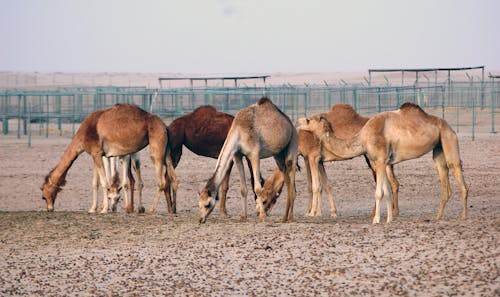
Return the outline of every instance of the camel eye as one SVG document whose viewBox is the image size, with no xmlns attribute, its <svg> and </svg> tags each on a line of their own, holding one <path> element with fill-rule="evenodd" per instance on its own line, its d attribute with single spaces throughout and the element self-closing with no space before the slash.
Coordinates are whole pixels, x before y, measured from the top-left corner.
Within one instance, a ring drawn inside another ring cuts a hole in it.
<svg viewBox="0 0 500 297">
<path fill-rule="evenodd" d="M 210 196 L 211 198 L 212 194 L 211 191 L 207 191 L 208 196 Z"/>
</svg>

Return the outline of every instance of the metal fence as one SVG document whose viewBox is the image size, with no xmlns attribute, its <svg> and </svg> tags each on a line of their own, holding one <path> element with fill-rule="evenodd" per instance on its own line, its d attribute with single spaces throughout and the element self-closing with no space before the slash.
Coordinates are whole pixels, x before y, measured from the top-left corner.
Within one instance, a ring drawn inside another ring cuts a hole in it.
<svg viewBox="0 0 500 297">
<path fill-rule="evenodd" d="M 368 116 L 384 111 L 397 109 L 403 102 L 412 102 L 418 104 L 429 113 L 445 118 L 456 131 L 471 136 L 473 141 L 477 133 L 494 133 L 499 129 L 497 115 L 500 111 L 500 84 L 492 82 L 460 83 L 455 82 L 441 85 L 411 86 L 378 86 L 374 87 L 356 86 L 295 86 L 291 85 L 260 88 L 200 88 L 154 89 L 142 87 L 87 87 L 65 88 L 49 91 L 16 91 L 10 90 L 0 91 L 0 118 L 3 135 L 15 135 L 19 138 L 25 137 L 31 146 L 31 137 L 72 136 L 85 116 L 96 110 L 108 107 L 116 103 L 133 103 L 163 118 L 167 124 L 177 117 L 189 112 L 202 105 L 209 104 L 224 112 L 234 114 L 242 108 L 256 102 L 261 96 L 266 95 L 294 121 L 300 117 L 325 111 L 336 103 L 346 103 L 351 105 L 362 115 Z"/>
</svg>

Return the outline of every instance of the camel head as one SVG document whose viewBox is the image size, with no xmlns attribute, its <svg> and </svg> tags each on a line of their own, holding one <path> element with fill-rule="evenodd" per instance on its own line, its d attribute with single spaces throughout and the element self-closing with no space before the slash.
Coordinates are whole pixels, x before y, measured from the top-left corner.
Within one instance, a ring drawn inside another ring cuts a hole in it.
<svg viewBox="0 0 500 297">
<path fill-rule="evenodd" d="M 263 188 L 262 194 L 262 202 L 264 206 L 264 210 L 268 216 L 277 201 L 277 200 L 281 193 L 281 190 L 277 191 L 274 189 L 269 189 Z M 257 204 L 256 208 L 256 212 L 260 214 L 260 210 Z"/>
<path fill-rule="evenodd" d="M 198 192 L 200 198 L 199 202 L 200 216 L 200 221 L 199 219 L 200 224 L 205 223 L 208 216 L 213 210 L 215 206 L 215 200 L 213 194 L 217 194 L 212 191 L 211 191 L 206 188 L 205 188 Z"/>
<path fill-rule="evenodd" d="M 117 210 L 118 203 L 121 197 L 120 194 L 121 186 L 117 186 L 119 187 L 110 187 L 108 190 L 108 199 L 110 207 L 112 212 L 116 212 Z"/>
<path fill-rule="evenodd" d="M 329 121 L 325 117 L 316 115 L 309 118 L 302 118 L 298 119 L 296 124 L 298 129 L 302 129 L 307 131 L 311 131 L 313 133 L 319 138 L 325 137 L 329 137 L 333 133 L 333 129 Z"/>
<path fill-rule="evenodd" d="M 50 173 L 45 178 L 45 180 L 43 184 L 40 189 L 42 192 L 42 197 L 46 202 L 47 211 L 51 212 L 54 211 L 54 206 L 57 195 L 62 189 L 61 187 L 65 184 L 65 180 L 63 179 L 58 183 L 55 182 L 51 180 Z"/>
<path fill-rule="evenodd" d="M 110 209 L 112 212 L 116 212 L 119 200 L 120 200 L 121 196 L 120 197 L 120 192 L 122 188 L 120 179 L 118 174 L 115 174 L 112 179 L 111 184 L 107 191 L 108 201 L 109 201 Z"/>
</svg>

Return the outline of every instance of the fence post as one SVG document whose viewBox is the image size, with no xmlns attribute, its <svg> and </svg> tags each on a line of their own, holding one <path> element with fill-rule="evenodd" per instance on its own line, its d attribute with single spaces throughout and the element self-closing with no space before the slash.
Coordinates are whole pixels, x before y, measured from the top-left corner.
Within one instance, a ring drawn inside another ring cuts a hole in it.
<svg viewBox="0 0 500 297">
<path fill-rule="evenodd" d="M 475 124 L 476 120 L 475 107 L 475 101 L 473 98 L 472 103 L 472 141 L 476 140 L 475 139 Z"/>
<path fill-rule="evenodd" d="M 493 85 L 493 88 L 491 92 L 491 131 L 489 132 L 494 133 L 496 133 L 495 128 L 495 105 L 494 98 L 495 92 L 495 88 Z"/>
<path fill-rule="evenodd" d="M 18 115 L 17 136 L 18 140 L 20 137 L 21 123 L 20 125 L 21 119 L 21 112 L 22 112 L 20 107 L 21 105 L 21 95 L 18 95 L 18 104 L 17 102 L 18 110 Z"/>
<path fill-rule="evenodd" d="M 6 135 L 9 133 L 9 119 L 8 115 L 9 111 L 9 103 L 8 105 L 9 96 L 6 94 L 4 97 L 5 102 L 4 106 L 5 110 L 5 113 L 2 120 L 3 120 L 3 134 Z"/>
<path fill-rule="evenodd" d="M 29 104 L 28 113 L 28 118 L 27 116 L 28 124 L 28 132 L 27 130 L 28 138 L 28 147 L 31 147 L 31 111 L 32 107 L 31 109 L 31 104 Z"/>
</svg>

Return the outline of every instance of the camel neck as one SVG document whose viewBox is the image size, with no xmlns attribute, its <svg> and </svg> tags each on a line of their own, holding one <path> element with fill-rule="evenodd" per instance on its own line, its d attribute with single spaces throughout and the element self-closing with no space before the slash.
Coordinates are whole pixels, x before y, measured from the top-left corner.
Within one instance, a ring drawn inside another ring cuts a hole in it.
<svg viewBox="0 0 500 297">
<path fill-rule="evenodd" d="M 334 154 L 338 156 L 346 159 L 350 159 L 356 157 L 365 153 L 365 149 L 361 142 L 359 137 L 359 133 L 353 137 L 349 139 L 342 139 L 338 138 L 334 135 L 330 134 L 329 136 L 325 135 L 321 138 L 322 146 L 326 149 L 330 151 Z"/>
<path fill-rule="evenodd" d="M 74 147 L 73 142 L 66 150 L 62 157 L 60 161 L 56 166 L 51 172 L 48 177 L 48 183 L 59 188 L 64 182 L 65 177 L 69 169 L 72 165 L 75 160 L 83 150 L 79 150 Z"/>
</svg>

